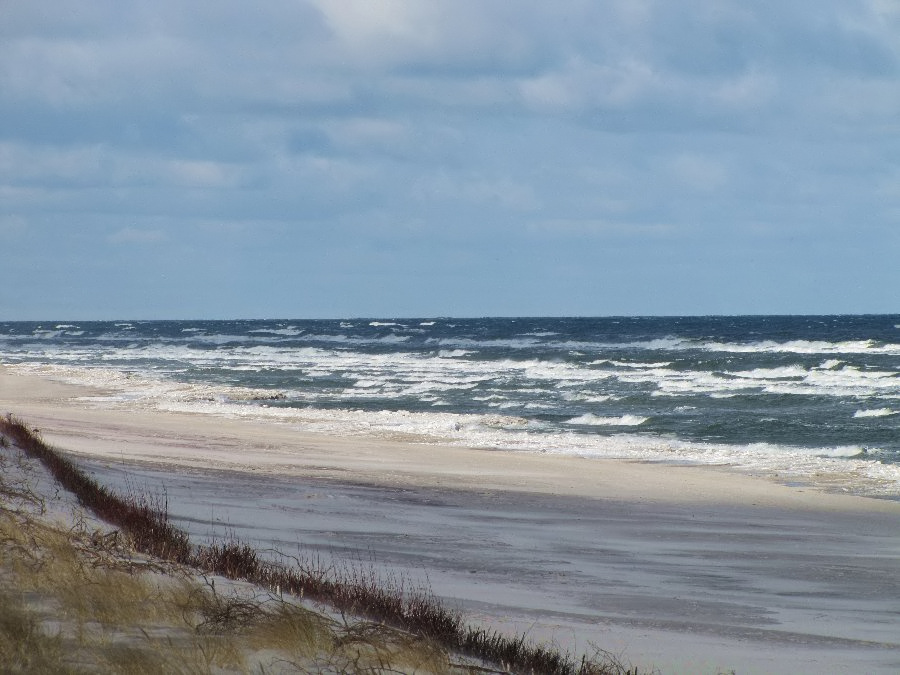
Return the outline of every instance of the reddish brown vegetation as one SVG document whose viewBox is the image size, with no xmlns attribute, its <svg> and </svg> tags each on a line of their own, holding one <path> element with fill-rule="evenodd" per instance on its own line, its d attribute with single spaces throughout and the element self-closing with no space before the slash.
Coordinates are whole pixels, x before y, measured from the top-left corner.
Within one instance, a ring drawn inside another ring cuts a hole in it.
<svg viewBox="0 0 900 675">
<path fill-rule="evenodd" d="M 28 429 L 25 424 L 11 416 L 0 418 L 0 430 L 28 455 L 41 461 L 59 483 L 97 516 L 128 534 L 137 550 L 167 560 L 191 566 L 232 579 L 245 580 L 274 591 L 319 600 L 337 609 L 387 623 L 435 641 L 454 652 L 466 654 L 515 672 L 569 675 L 590 675 L 597 674 L 636 675 L 637 671 L 624 667 L 614 660 L 600 662 L 584 659 L 578 663 L 569 655 L 552 648 L 532 644 L 523 637 L 510 638 L 493 631 L 467 625 L 459 612 L 447 609 L 428 591 L 407 591 L 402 584 L 385 583 L 373 573 L 339 571 L 299 559 L 295 567 L 289 567 L 262 559 L 252 547 L 238 541 L 192 546 L 186 533 L 169 523 L 165 501 L 155 503 L 140 495 L 120 496 L 90 478 L 70 460 L 45 443 L 37 432 Z"/>
</svg>

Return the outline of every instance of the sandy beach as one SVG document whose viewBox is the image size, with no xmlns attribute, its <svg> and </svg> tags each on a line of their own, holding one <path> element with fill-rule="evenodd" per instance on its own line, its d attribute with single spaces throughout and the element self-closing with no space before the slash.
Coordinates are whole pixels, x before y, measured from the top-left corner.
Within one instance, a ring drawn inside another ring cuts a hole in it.
<svg viewBox="0 0 900 675">
<path fill-rule="evenodd" d="M 107 404 L 81 399 L 103 393 L 0 370 L 0 411 L 22 417 L 55 446 L 76 455 L 98 478 L 111 484 L 165 491 L 174 519 L 198 537 L 236 535 L 264 549 L 276 547 L 288 555 L 299 546 L 341 559 L 363 561 L 425 583 L 472 618 L 581 651 L 595 646 L 619 654 L 636 664 L 671 672 L 887 673 L 900 671 L 900 603 L 900 502 L 826 493 L 730 472 L 725 468 L 675 466 L 425 445 L 361 438 L 337 438 L 299 432 L 289 426 L 215 417 L 130 409 L 127 403 Z"/>
</svg>

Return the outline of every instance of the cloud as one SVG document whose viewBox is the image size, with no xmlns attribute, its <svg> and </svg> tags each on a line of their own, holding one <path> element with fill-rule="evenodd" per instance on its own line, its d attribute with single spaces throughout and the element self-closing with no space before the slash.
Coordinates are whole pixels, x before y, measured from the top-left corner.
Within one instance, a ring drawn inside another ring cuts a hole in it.
<svg viewBox="0 0 900 675">
<path fill-rule="evenodd" d="M 615 240 L 623 266 L 645 259 L 648 241 L 685 246 L 672 256 L 689 262 L 728 237 L 819 232 L 844 242 L 861 226 L 878 233 L 893 229 L 900 204 L 894 170 L 900 146 L 900 10 L 888 0 L 774 2 L 621 0 L 505 3 L 491 0 L 346 0 L 263 0 L 250 6 L 230 0 L 202 0 L 189 4 L 142 0 L 65 6 L 49 14 L 41 3 L 0 3 L 0 202 L 26 226 L 24 240 L 64 268 L 89 236 L 120 245 L 116 264 L 132 264 L 153 245 L 207 246 L 218 223 L 241 223 L 241 227 L 220 229 L 234 248 L 269 245 L 272 256 L 289 256 L 292 247 L 313 261 L 353 241 L 360 279 L 384 250 L 409 251 L 453 270 L 444 245 L 451 240 L 461 258 L 478 259 L 480 253 L 461 249 L 507 239 L 521 243 L 522 260 L 540 259 L 547 244 L 572 265 L 589 265 L 591 245 Z M 214 264 L 198 259 L 196 275 Z"/>
<path fill-rule="evenodd" d="M 668 163 L 668 169 L 674 179 L 680 184 L 688 188 L 702 192 L 712 192 L 724 186 L 728 181 L 728 171 L 722 162 L 716 159 L 695 154 L 681 154 L 671 159 Z"/>
<path fill-rule="evenodd" d="M 168 239 L 166 233 L 160 230 L 149 230 L 132 227 L 125 227 L 111 234 L 107 239 L 110 243 L 119 244 L 135 244 L 140 245 L 161 243 Z"/>
<path fill-rule="evenodd" d="M 540 203 L 532 187 L 506 178 L 493 178 L 485 176 L 463 176 L 451 175 L 443 172 L 436 175 L 420 178 L 411 186 L 411 197 L 426 203 L 431 203 L 437 200 L 483 207 L 492 206 L 517 212 L 532 211 L 540 207 Z"/>
<path fill-rule="evenodd" d="M 28 222 L 26 218 L 20 215 L 14 214 L 0 214 L 0 236 L 9 236 L 18 235 L 25 232 L 28 226 Z"/>
<path fill-rule="evenodd" d="M 583 246 L 592 241 L 630 245 L 632 243 L 646 247 L 655 247 L 685 238 L 686 229 L 673 223 L 657 222 L 640 223 L 631 221 L 619 221 L 600 219 L 575 218 L 559 219 L 537 220 L 528 223 L 525 230 L 530 236 L 550 242 L 556 242 L 574 238 Z"/>
</svg>

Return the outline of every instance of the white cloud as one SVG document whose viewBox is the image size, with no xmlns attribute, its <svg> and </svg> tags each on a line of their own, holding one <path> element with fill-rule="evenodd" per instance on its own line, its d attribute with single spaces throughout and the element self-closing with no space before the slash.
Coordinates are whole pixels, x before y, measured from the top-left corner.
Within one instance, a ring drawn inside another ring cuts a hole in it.
<svg viewBox="0 0 900 675">
<path fill-rule="evenodd" d="M 573 11 L 566 3 L 549 7 L 537 2 L 506 3 L 475 0 L 457 0 L 450 2 L 435 0 L 382 0 L 376 3 L 365 0 L 309 0 L 321 13 L 332 32 L 341 61 L 331 61 L 337 67 L 351 65 L 369 72 L 374 69 L 399 67 L 435 72 L 448 72 L 516 69 L 531 61 L 543 45 L 554 40 L 554 25 Z M 547 32 L 534 31 L 535 21 Z"/>
<path fill-rule="evenodd" d="M 437 41 L 439 32 L 440 4 L 419 0 L 381 0 L 377 3 L 366 0 L 343 0 L 339 3 L 328 0 L 312 0 L 312 4 L 319 9 L 338 38 L 351 49 L 364 51 L 385 43 L 404 44 L 426 48 Z"/>
</svg>

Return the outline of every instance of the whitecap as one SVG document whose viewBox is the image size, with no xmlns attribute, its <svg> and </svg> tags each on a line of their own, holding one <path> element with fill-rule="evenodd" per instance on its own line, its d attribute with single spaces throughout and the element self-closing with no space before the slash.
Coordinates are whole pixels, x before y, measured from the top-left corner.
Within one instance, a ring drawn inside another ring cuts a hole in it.
<svg viewBox="0 0 900 675">
<path fill-rule="evenodd" d="M 873 354 L 900 355 L 900 344 L 883 344 L 879 345 L 875 340 L 852 340 L 836 342 L 805 340 L 796 340 L 784 342 L 766 341 L 751 343 L 733 343 L 709 342 L 700 344 L 698 348 L 713 352 L 738 353 L 771 353 L 820 354 Z"/>
<path fill-rule="evenodd" d="M 599 403 L 607 402 L 616 398 L 608 394 L 598 394 L 594 392 L 583 390 L 570 392 L 564 392 L 561 394 L 561 398 L 566 401 L 576 402 Z"/>
<path fill-rule="evenodd" d="M 409 340 L 411 336 L 407 335 L 387 335 L 375 341 L 389 344 L 405 342 Z"/>
<path fill-rule="evenodd" d="M 594 426 L 637 426 L 645 422 L 650 418 L 641 416 L 626 414 L 619 417 L 608 417 L 598 416 L 592 413 L 589 413 L 567 420 L 567 424 L 585 425 Z"/>
<path fill-rule="evenodd" d="M 591 362 L 594 364 L 599 364 L 608 363 L 613 366 L 637 369 L 657 369 L 666 368 L 671 365 L 671 361 L 663 362 L 648 363 L 636 362 L 628 362 L 609 360 L 610 361 L 601 360 Z"/>
<path fill-rule="evenodd" d="M 853 416 L 855 418 L 871 418 L 891 416 L 899 413 L 889 408 L 880 408 L 878 409 L 861 409 L 856 411 Z"/>
<path fill-rule="evenodd" d="M 267 328 L 250 330 L 248 333 L 253 334 L 267 334 L 284 336 L 288 337 L 292 337 L 301 335 L 303 331 L 294 326 L 290 326 L 285 328 L 273 328 L 271 329 Z"/>
<path fill-rule="evenodd" d="M 799 365 L 792 365 L 772 368 L 758 368 L 746 371 L 729 372 L 727 374 L 738 378 L 756 380 L 778 379 L 801 378 L 805 377 L 808 373 L 807 369 Z"/>
</svg>

